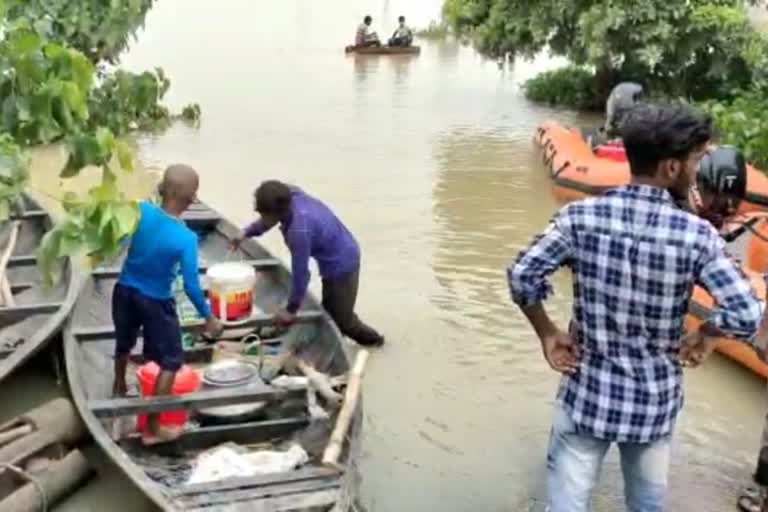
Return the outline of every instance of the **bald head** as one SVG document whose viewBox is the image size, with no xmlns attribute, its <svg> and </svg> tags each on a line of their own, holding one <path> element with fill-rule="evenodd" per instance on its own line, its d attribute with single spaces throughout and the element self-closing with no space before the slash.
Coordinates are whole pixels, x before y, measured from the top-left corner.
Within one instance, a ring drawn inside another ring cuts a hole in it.
<svg viewBox="0 0 768 512">
<path fill-rule="evenodd" d="M 199 185 L 199 178 L 197 173 L 192 167 L 182 164 L 175 164 L 170 166 L 165 170 L 162 181 L 159 186 L 159 192 L 165 205 L 174 209 L 181 213 L 195 200 Z"/>
</svg>

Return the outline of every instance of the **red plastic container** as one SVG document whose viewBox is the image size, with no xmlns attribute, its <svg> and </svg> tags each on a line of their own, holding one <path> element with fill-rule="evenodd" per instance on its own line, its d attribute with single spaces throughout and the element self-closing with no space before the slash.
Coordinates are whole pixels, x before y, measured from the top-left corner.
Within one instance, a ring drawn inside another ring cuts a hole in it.
<svg viewBox="0 0 768 512">
<path fill-rule="evenodd" d="M 184 365 L 177 373 L 172 388 L 172 394 L 178 396 L 198 391 L 201 386 L 201 379 L 200 375 L 188 366 Z M 137 375 L 140 385 L 142 396 L 152 396 L 154 391 L 155 383 L 161 368 L 154 362 L 150 362 L 140 367 L 137 371 Z M 183 410 L 177 411 L 167 411 L 160 413 L 159 421 L 161 425 L 170 426 L 183 426 L 187 420 L 189 416 L 187 412 Z M 143 432 L 147 422 L 146 414 L 138 415 L 137 424 L 138 431 Z"/>
<path fill-rule="evenodd" d="M 596 156 L 619 162 L 626 162 L 627 160 L 625 148 L 622 143 L 615 143 L 611 142 L 598 146 L 595 150 Z"/>
</svg>

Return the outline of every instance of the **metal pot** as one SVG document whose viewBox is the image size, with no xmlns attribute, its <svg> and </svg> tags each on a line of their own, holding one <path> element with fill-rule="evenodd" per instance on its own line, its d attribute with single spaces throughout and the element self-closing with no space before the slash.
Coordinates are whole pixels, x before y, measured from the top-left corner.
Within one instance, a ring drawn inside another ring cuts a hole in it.
<svg viewBox="0 0 768 512">
<path fill-rule="evenodd" d="M 251 363 L 234 359 L 228 359 L 209 366 L 203 373 L 203 390 L 209 390 L 226 388 L 231 389 L 246 390 L 250 388 L 263 388 L 265 384 L 259 375 L 258 367 Z M 266 401 L 248 403 L 199 409 L 198 413 L 204 416 L 231 419 L 254 415 L 266 407 Z"/>
</svg>

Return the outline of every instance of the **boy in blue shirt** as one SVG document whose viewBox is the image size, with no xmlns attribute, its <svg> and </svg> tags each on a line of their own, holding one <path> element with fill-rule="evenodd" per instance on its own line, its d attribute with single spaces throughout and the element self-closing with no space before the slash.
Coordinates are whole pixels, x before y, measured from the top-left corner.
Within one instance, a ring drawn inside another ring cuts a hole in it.
<svg viewBox="0 0 768 512">
<path fill-rule="evenodd" d="M 113 293 L 112 313 L 116 336 L 114 395 L 124 396 L 126 392 L 126 372 L 129 355 L 137 340 L 139 329 L 143 328 L 145 358 L 156 363 L 161 370 L 156 381 L 154 395 L 170 395 L 176 373 L 183 364 L 183 350 L 180 325 L 172 292 L 172 284 L 180 268 L 184 282 L 184 290 L 201 316 L 206 319 L 205 330 L 214 337 L 221 333 L 222 326 L 213 315 L 200 286 L 199 277 L 197 237 L 179 217 L 195 200 L 199 183 L 196 170 L 184 165 L 172 165 L 166 169 L 159 190 L 162 200 L 161 208 L 147 201 L 140 202 L 140 220 L 136 231 L 131 238 L 128 254 Z M 149 414 L 143 441 L 146 446 L 179 438 L 182 430 L 159 426 L 159 413 Z"/>
</svg>

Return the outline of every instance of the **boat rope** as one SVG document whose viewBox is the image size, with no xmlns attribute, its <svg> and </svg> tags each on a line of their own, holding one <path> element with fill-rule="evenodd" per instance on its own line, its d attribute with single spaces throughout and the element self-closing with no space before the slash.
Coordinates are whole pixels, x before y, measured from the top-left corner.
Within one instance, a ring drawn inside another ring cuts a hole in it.
<svg viewBox="0 0 768 512">
<path fill-rule="evenodd" d="M 9 470 L 34 485 L 40 496 L 42 505 L 42 512 L 47 512 L 48 504 L 47 496 L 43 487 L 39 480 L 19 467 L 13 464 L 0 462 L 0 468 Z"/>
</svg>

